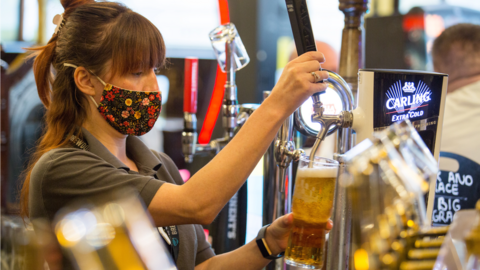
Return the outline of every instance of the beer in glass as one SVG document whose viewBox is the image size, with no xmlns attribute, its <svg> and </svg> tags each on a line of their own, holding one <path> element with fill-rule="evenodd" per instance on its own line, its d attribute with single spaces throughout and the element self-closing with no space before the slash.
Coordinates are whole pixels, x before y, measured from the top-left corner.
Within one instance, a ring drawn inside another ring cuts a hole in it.
<svg viewBox="0 0 480 270">
<path fill-rule="evenodd" d="M 285 254 L 286 263 L 294 266 L 312 269 L 321 269 L 324 262 L 325 230 L 332 211 L 336 181 L 338 170 L 338 162 L 330 159 L 315 157 L 315 160 L 311 161 L 308 156 L 302 156 L 299 163 L 296 177 L 295 188 L 292 201 L 292 208 L 294 220 L 293 230 L 291 230 L 287 248 Z"/>
</svg>

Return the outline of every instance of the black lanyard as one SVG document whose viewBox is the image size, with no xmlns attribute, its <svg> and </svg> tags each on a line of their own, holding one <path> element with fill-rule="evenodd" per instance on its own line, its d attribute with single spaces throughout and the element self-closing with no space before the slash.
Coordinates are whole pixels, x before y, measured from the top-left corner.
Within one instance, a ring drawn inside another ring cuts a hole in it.
<svg viewBox="0 0 480 270">
<path fill-rule="evenodd" d="M 180 242 L 178 229 L 177 226 L 173 225 L 171 226 L 163 227 L 164 230 L 168 236 L 170 240 L 170 243 L 166 243 L 170 246 L 170 252 L 174 259 L 175 263 L 177 262 L 179 251 Z M 77 147 L 83 150 L 88 151 L 89 151 L 89 146 L 86 142 L 74 135 L 70 136 L 70 141 Z M 167 242 L 165 239 L 163 240 Z"/>
<path fill-rule="evenodd" d="M 175 261 L 176 262 L 177 262 L 179 251 L 180 242 L 178 229 L 177 226 L 174 225 L 172 226 L 163 227 L 164 231 L 165 231 L 169 238 L 171 243 L 170 246 L 170 251 Z"/>
</svg>

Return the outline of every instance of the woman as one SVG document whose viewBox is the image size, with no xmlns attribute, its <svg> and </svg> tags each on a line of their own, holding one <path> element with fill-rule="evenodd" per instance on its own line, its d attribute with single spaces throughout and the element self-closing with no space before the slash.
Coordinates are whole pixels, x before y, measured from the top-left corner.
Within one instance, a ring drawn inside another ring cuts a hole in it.
<svg viewBox="0 0 480 270">
<path fill-rule="evenodd" d="M 46 129 L 27 172 L 27 176 L 22 190 L 22 212 L 32 219 L 43 217 L 51 220 L 57 211 L 70 201 L 78 197 L 94 195 L 130 185 L 137 189 L 156 225 L 161 226 L 177 225 L 180 239 L 180 249 L 176 261 L 178 269 L 260 269 L 268 263 L 254 241 L 230 253 L 216 256 L 205 239 L 201 226 L 191 224 L 209 224 L 245 181 L 271 142 L 284 119 L 314 93 L 325 90 L 327 85 L 315 82 L 327 78 L 327 72 L 319 72 L 319 63 L 324 61 L 322 53 L 313 52 L 302 56 L 289 63 L 273 92 L 249 119 L 232 141 L 206 166 L 184 184 L 175 165 L 165 154 L 150 151 L 135 135 L 143 135 L 151 129 L 160 112 L 161 96 L 154 71 L 164 65 L 165 47 L 160 31 L 147 19 L 119 4 L 89 0 L 60 0 L 65 9 L 63 20 L 47 46 L 33 49 L 37 51 L 34 70 L 39 95 L 46 108 Z M 266 230 L 265 239 L 273 255 L 285 250 L 292 215 L 288 215 L 278 219 Z M 52 66 L 56 76 L 50 75 Z"/>
</svg>

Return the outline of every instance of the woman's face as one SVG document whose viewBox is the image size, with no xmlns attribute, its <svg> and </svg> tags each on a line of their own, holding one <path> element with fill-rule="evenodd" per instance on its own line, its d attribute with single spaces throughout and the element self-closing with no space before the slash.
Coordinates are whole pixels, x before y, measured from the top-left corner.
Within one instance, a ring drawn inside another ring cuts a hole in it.
<svg viewBox="0 0 480 270">
<path fill-rule="evenodd" d="M 154 68 L 147 70 L 141 70 L 130 73 L 123 75 L 116 74 L 115 76 L 111 77 L 111 62 L 107 64 L 107 72 L 104 74 L 99 76 L 105 83 L 110 84 L 123 89 L 135 91 L 154 92 L 161 92 L 159 88 L 155 70 Z M 104 85 L 100 81 L 95 79 L 94 82 L 95 94 L 94 98 L 98 105 L 99 102 L 103 93 Z"/>
<path fill-rule="evenodd" d="M 135 130 L 128 124 L 127 119 L 131 117 L 135 112 L 135 118 L 138 119 L 142 118 L 143 120 L 148 121 L 148 126 L 151 128 L 155 122 L 156 117 L 145 120 L 143 116 L 149 116 L 158 115 L 158 112 L 154 111 L 159 109 L 159 105 L 152 105 L 153 100 L 158 99 L 158 95 L 151 93 L 160 92 L 157 80 L 155 69 L 141 70 L 126 74 L 112 76 L 111 68 L 108 65 L 105 74 L 99 75 L 100 79 L 96 78 L 90 80 L 94 85 L 95 96 L 94 97 L 96 104 L 100 104 L 99 111 L 104 116 L 100 118 L 100 114 L 94 113 L 94 121 L 99 121 L 102 123 L 106 123 L 102 118 L 108 117 L 112 121 L 117 122 L 116 125 L 124 126 L 129 128 L 124 128 L 128 134 L 134 134 Z M 118 90 L 108 92 L 102 99 L 105 87 L 101 81 L 102 80 L 107 84 L 109 84 L 125 90 L 146 92 L 147 98 L 144 98 L 142 102 L 146 100 L 147 104 L 141 104 L 148 107 L 141 107 L 139 111 L 128 110 L 126 109 L 131 109 L 132 101 L 131 99 L 124 100 L 126 104 L 120 103 L 113 105 L 117 103 L 109 103 L 105 106 L 99 101 L 107 99 L 107 100 L 112 101 L 117 96 L 111 92 L 117 93 L 121 101 L 122 97 L 122 93 L 118 94 Z M 108 129 L 113 131 L 112 127 L 109 125 L 97 125 L 99 123 L 96 123 L 96 127 L 104 126 Z M 109 111 L 109 106 L 118 106 L 117 110 Z M 113 112 L 121 112 L 121 115 L 117 115 Z M 137 126 L 136 132 L 143 132 L 139 131 Z M 123 130 L 119 132 L 125 134 Z M 118 122 L 125 121 L 120 124 Z M 130 104 L 127 103 L 129 100 Z"/>
<path fill-rule="evenodd" d="M 156 92 L 160 92 L 158 85 L 155 69 L 153 68 L 147 70 L 141 70 L 131 73 L 120 76 L 118 74 L 113 77 L 112 78 L 111 73 L 109 70 L 103 77 L 105 82 L 124 89 L 135 91 Z"/>
</svg>

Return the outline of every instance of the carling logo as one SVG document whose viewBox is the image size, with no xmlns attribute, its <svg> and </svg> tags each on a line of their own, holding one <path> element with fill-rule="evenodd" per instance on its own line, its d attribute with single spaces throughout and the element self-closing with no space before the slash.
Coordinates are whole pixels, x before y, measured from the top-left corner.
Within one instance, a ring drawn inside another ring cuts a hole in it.
<svg viewBox="0 0 480 270">
<path fill-rule="evenodd" d="M 411 93 L 415 92 L 416 89 L 413 82 L 405 82 L 405 86 L 402 88 L 404 92 Z"/>
<path fill-rule="evenodd" d="M 431 100 L 431 95 L 432 93 L 430 89 L 426 84 L 420 81 L 416 88 L 414 82 L 405 82 L 403 88 L 401 81 L 398 81 L 392 85 L 386 93 L 388 99 L 386 103 L 387 110 L 393 110 L 394 108 L 397 113 L 403 113 L 407 111 L 413 111 L 422 106 L 426 106 L 423 104 Z"/>
</svg>

